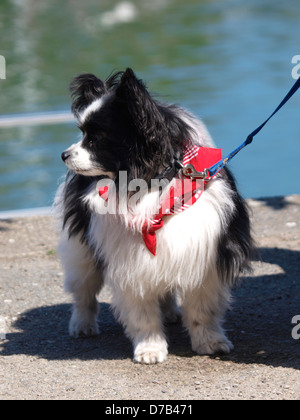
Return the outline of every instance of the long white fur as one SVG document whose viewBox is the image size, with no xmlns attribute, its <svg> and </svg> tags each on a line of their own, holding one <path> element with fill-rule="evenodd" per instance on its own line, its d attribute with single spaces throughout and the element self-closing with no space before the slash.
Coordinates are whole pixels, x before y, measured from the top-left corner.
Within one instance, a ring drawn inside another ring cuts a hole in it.
<svg viewBox="0 0 300 420">
<path fill-rule="evenodd" d="M 83 198 L 89 205 L 92 213 L 88 234 L 88 246 L 81 243 L 78 237 L 69 238 L 66 232 L 62 233 L 59 250 L 66 274 L 66 290 L 72 293 L 75 299 L 74 309 L 70 324 L 70 333 L 75 336 L 93 334 L 98 332 L 96 321 L 97 311 L 95 296 L 102 286 L 103 281 L 111 286 L 113 293 L 112 305 L 116 315 L 124 327 L 134 346 L 134 360 L 143 363 L 152 363 L 161 362 L 167 358 L 167 342 L 163 331 L 161 307 L 158 302 L 175 291 L 180 293 L 182 303 L 183 321 L 190 334 L 193 350 L 200 354 L 211 354 L 219 350 L 228 353 L 233 346 L 223 333 L 221 325 L 223 315 L 229 303 L 230 291 L 218 277 L 216 268 L 217 262 L 217 252 L 216 245 L 221 234 L 234 210 L 234 206 L 229 189 L 221 178 L 217 177 L 211 181 L 199 200 L 188 209 L 177 215 L 165 218 L 164 227 L 156 232 L 157 240 L 157 255 L 153 256 L 145 246 L 141 233 L 142 221 L 148 216 L 157 200 L 157 192 L 150 193 L 133 209 L 135 221 L 133 230 L 131 214 L 123 215 L 99 214 L 104 202 L 97 193 L 96 184 L 92 185 Z M 211 141 L 204 126 L 187 115 L 186 117 L 195 132 L 193 142 L 210 145 Z M 99 273 L 94 262 L 101 260 L 104 265 L 104 273 Z M 62 203 L 62 187 L 57 194 L 56 202 Z"/>
<path fill-rule="evenodd" d="M 82 124 L 86 120 L 88 116 L 95 112 L 99 111 L 100 109 L 104 104 L 110 95 L 111 94 L 104 94 L 102 97 L 95 100 L 85 108 L 85 110 L 81 113 L 79 117 L 79 120 Z"/>
</svg>

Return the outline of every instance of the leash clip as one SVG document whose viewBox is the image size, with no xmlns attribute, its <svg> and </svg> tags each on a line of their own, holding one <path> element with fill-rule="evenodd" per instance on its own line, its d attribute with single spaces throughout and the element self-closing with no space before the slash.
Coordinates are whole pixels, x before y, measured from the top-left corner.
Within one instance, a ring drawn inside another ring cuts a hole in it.
<svg viewBox="0 0 300 420">
<path fill-rule="evenodd" d="M 209 181 L 211 178 L 207 169 L 203 169 L 205 170 L 201 172 L 196 171 L 195 167 L 191 164 L 189 163 L 181 167 L 182 173 L 183 175 L 187 177 L 193 178 L 204 179 L 205 181 Z"/>
</svg>

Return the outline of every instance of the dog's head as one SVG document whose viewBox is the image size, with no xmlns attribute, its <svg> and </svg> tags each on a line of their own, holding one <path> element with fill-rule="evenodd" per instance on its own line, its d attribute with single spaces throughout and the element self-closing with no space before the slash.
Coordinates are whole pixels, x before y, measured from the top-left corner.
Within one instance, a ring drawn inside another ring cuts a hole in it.
<svg viewBox="0 0 300 420">
<path fill-rule="evenodd" d="M 70 169 L 76 173 L 87 176 L 107 176 L 114 179 L 120 171 L 127 171 L 129 178 L 142 178 L 149 182 L 161 166 L 167 165 L 174 153 L 175 131 L 178 136 L 178 125 L 172 115 L 171 108 L 164 107 L 151 96 L 143 82 L 137 78 L 129 67 L 125 72 L 116 73 L 104 82 L 92 74 L 83 74 L 76 77 L 72 82 L 70 87 L 73 101 L 72 110 L 78 122 L 78 126 L 82 133 L 82 139 L 62 153 L 62 159 Z"/>
</svg>

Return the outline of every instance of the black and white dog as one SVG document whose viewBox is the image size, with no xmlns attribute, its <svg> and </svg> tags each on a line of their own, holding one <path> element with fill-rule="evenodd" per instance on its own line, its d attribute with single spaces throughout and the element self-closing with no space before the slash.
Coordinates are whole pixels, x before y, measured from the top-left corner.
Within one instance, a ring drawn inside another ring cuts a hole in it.
<svg viewBox="0 0 300 420">
<path fill-rule="evenodd" d="M 179 296 L 183 323 L 189 332 L 193 351 L 199 354 L 228 353 L 233 347 L 222 330 L 222 321 L 230 300 L 230 289 L 242 271 L 248 268 L 253 245 L 247 208 L 237 190 L 232 176 L 226 168 L 210 181 L 202 184 L 201 197 L 183 211 L 172 214 L 166 210 L 160 220 L 160 228 L 153 232 L 153 220 L 163 199 L 181 175 L 179 170 L 188 146 L 199 150 L 212 148 L 213 144 L 204 125 L 192 115 L 178 106 L 161 103 L 151 96 L 142 81 L 138 80 L 131 68 L 112 76 L 104 82 L 91 74 L 80 75 L 71 82 L 72 108 L 82 134 L 81 140 L 64 151 L 61 157 L 69 169 L 66 179 L 57 192 L 55 203 L 61 222 L 59 253 L 66 274 L 65 289 L 73 294 L 75 300 L 69 331 L 74 337 L 93 335 L 99 333 L 97 324 L 98 304 L 96 297 L 104 284 L 110 285 L 113 295 L 112 306 L 117 317 L 134 346 L 134 361 L 142 363 L 156 363 L 166 360 L 168 348 L 163 326 L 164 322 L 175 320 L 180 313 L 174 297 Z M 108 199 L 102 199 L 100 192 L 102 183 L 108 183 L 116 194 L 114 211 L 108 211 Z M 135 201 L 132 181 L 142 180 L 147 188 Z M 151 181 L 163 179 L 158 188 L 150 188 Z"/>
</svg>

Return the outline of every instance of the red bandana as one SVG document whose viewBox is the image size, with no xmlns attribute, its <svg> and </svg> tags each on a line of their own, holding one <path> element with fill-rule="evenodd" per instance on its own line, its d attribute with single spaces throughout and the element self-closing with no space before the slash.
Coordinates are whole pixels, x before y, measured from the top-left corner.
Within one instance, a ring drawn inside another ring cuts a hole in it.
<svg viewBox="0 0 300 420">
<path fill-rule="evenodd" d="M 205 182 L 203 179 L 193 179 L 181 175 L 180 177 L 174 179 L 173 184 L 160 206 L 157 214 L 153 215 L 152 219 L 145 222 L 142 232 L 143 239 L 148 250 L 154 255 L 156 255 L 156 231 L 163 227 L 164 222 L 163 218 L 167 216 L 173 215 L 181 212 L 193 205 L 200 197 L 204 190 Z M 197 172 L 201 172 L 208 168 L 222 159 L 222 151 L 220 149 L 201 147 L 191 144 L 186 146 L 185 152 L 183 160 L 183 165 L 192 164 Z M 106 202 L 108 198 L 108 187 L 99 188 L 99 194 Z"/>
</svg>

